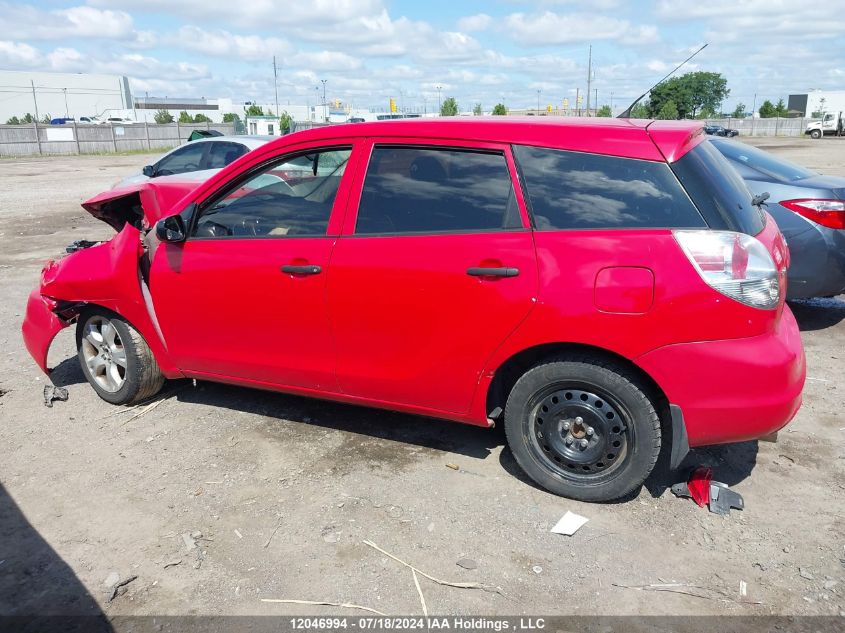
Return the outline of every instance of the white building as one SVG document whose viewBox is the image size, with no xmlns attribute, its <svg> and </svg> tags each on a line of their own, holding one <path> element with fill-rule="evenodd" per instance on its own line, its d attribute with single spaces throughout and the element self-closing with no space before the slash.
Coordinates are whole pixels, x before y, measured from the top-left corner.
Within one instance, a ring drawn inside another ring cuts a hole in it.
<svg viewBox="0 0 845 633">
<path fill-rule="evenodd" d="M 832 113 L 845 112 L 845 90 L 833 91 L 814 90 L 807 93 L 789 95 L 787 106 L 791 116 L 795 113 L 795 116 L 813 117 L 813 113 L 823 111 L 827 113 Z"/>
<path fill-rule="evenodd" d="M 128 80 L 126 76 L 72 73 L 54 73 L 0 70 L 0 123 L 4 123 L 13 116 L 20 118 L 28 113 L 40 120 L 49 114 L 51 118 L 92 116 L 109 117 L 111 111 L 131 111 L 132 99 Z"/>
</svg>

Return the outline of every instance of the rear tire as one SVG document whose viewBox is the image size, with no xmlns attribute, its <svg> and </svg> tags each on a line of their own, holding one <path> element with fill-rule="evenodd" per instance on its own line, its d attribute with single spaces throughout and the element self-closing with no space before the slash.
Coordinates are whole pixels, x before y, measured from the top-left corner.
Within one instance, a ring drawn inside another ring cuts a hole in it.
<svg viewBox="0 0 845 633">
<path fill-rule="evenodd" d="M 150 398 L 160 391 L 165 380 L 151 350 L 139 332 L 120 316 L 104 309 L 92 309 L 81 314 L 77 325 L 76 336 L 79 362 L 87 380 L 102 399 L 113 404 L 122 405 L 134 403 Z"/>
<path fill-rule="evenodd" d="M 514 385 L 507 402 L 505 412 L 505 429 L 509 446 L 518 464 L 533 481 L 554 494 L 583 501 L 599 502 L 616 500 L 639 488 L 654 468 L 661 448 L 661 425 L 655 406 L 647 394 L 651 391 L 642 379 L 623 365 L 593 355 L 580 355 L 547 361 L 529 370 Z"/>
</svg>

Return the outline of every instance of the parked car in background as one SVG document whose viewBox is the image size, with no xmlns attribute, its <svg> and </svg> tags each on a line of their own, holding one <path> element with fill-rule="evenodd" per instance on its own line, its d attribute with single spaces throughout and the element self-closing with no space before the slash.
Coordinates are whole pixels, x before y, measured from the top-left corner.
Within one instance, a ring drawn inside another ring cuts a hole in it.
<svg viewBox="0 0 845 633">
<path fill-rule="evenodd" d="M 106 123 L 95 116 L 84 116 L 79 118 L 79 123 L 85 124 L 89 124 L 100 125 Z"/>
<path fill-rule="evenodd" d="M 47 264 L 28 304 L 22 332 L 29 352 L 44 371 L 51 339 L 75 322 L 79 362 L 94 391 L 111 404 L 126 404 L 154 396 L 166 378 L 193 378 L 276 390 L 444 418 L 486 427 L 502 422 L 515 460 L 534 482 L 554 493 L 589 501 L 617 499 L 638 488 L 649 475 L 662 448 L 676 467 L 691 446 L 741 441 L 768 435 L 790 422 L 800 405 L 806 367 L 798 325 L 783 299 L 788 252 L 775 222 L 756 205 L 740 177 L 704 137 L 699 123 L 613 119 L 451 119 L 327 126 L 286 136 L 256 149 L 204 182 L 142 182 L 93 197 L 82 206 L 118 231 L 114 238 Z"/>
<path fill-rule="evenodd" d="M 704 130 L 707 135 L 727 137 L 731 137 L 738 136 L 739 132 L 734 129 L 726 128 L 720 125 L 711 124 L 707 124 L 704 126 Z"/>
<path fill-rule="evenodd" d="M 54 118 L 50 120 L 50 125 L 56 125 L 73 124 L 75 121 L 75 119 L 71 117 L 60 117 L 58 118 Z"/>
<path fill-rule="evenodd" d="M 141 173 L 128 176 L 116 183 L 115 188 L 160 177 L 189 172 L 202 172 L 199 178 L 207 178 L 255 148 L 259 147 L 276 137 L 266 136 L 212 136 L 191 141 L 166 153 L 154 162 L 144 167 Z"/>
<path fill-rule="evenodd" d="M 106 119 L 106 123 L 114 125 L 134 125 L 140 122 L 127 118 L 121 117 L 110 117 Z"/>
<path fill-rule="evenodd" d="M 740 142 L 714 138 L 710 141 L 729 161 L 742 177 L 754 195 L 768 193 L 767 209 L 779 225 L 791 252 L 791 265 L 788 272 L 788 299 L 794 299 L 845 294 L 845 178 L 822 175 L 762 150 Z"/>
</svg>

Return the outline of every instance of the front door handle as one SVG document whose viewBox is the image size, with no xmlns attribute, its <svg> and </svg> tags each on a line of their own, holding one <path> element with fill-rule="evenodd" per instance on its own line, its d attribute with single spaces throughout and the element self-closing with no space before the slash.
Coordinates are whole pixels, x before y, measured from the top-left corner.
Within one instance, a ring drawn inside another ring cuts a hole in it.
<svg viewBox="0 0 845 633">
<path fill-rule="evenodd" d="M 321 273 L 322 268 L 318 265 L 283 265 L 280 270 L 284 273 L 299 275 L 315 275 Z"/>
<path fill-rule="evenodd" d="M 517 277 L 520 269 L 511 267 L 471 267 L 466 270 L 468 275 L 472 276 L 487 277 Z"/>
</svg>

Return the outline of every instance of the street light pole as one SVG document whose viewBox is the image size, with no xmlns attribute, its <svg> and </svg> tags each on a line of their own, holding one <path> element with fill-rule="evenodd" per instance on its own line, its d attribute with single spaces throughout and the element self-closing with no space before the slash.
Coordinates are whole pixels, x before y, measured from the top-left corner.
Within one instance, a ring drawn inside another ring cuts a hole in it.
<svg viewBox="0 0 845 633">
<path fill-rule="evenodd" d="M 67 98 L 67 88 L 62 88 L 64 95 L 65 104 L 66 108 L 66 118 L 69 118 L 69 112 Z"/>
<path fill-rule="evenodd" d="M 321 83 L 322 81 L 323 91 L 323 107 L 324 121 L 325 123 L 328 119 L 326 108 L 326 86 L 327 80 L 322 78 Z"/>
<path fill-rule="evenodd" d="M 540 100 L 541 90 L 537 88 L 537 114 L 539 117 L 540 113 Z"/>
<path fill-rule="evenodd" d="M 279 110 L 278 95 L 277 74 L 276 57 L 274 54 L 273 59 L 274 85 L 275 101 L 275 115 L 278 116 L 280 115 Z"/>
<path fill-rule="evenodd" d="M 441 94 L 442 86 L 437 84 L 436 88 L 438 95 L 438 114 L 442 113 L 442 109 Z"/>
</svg>

